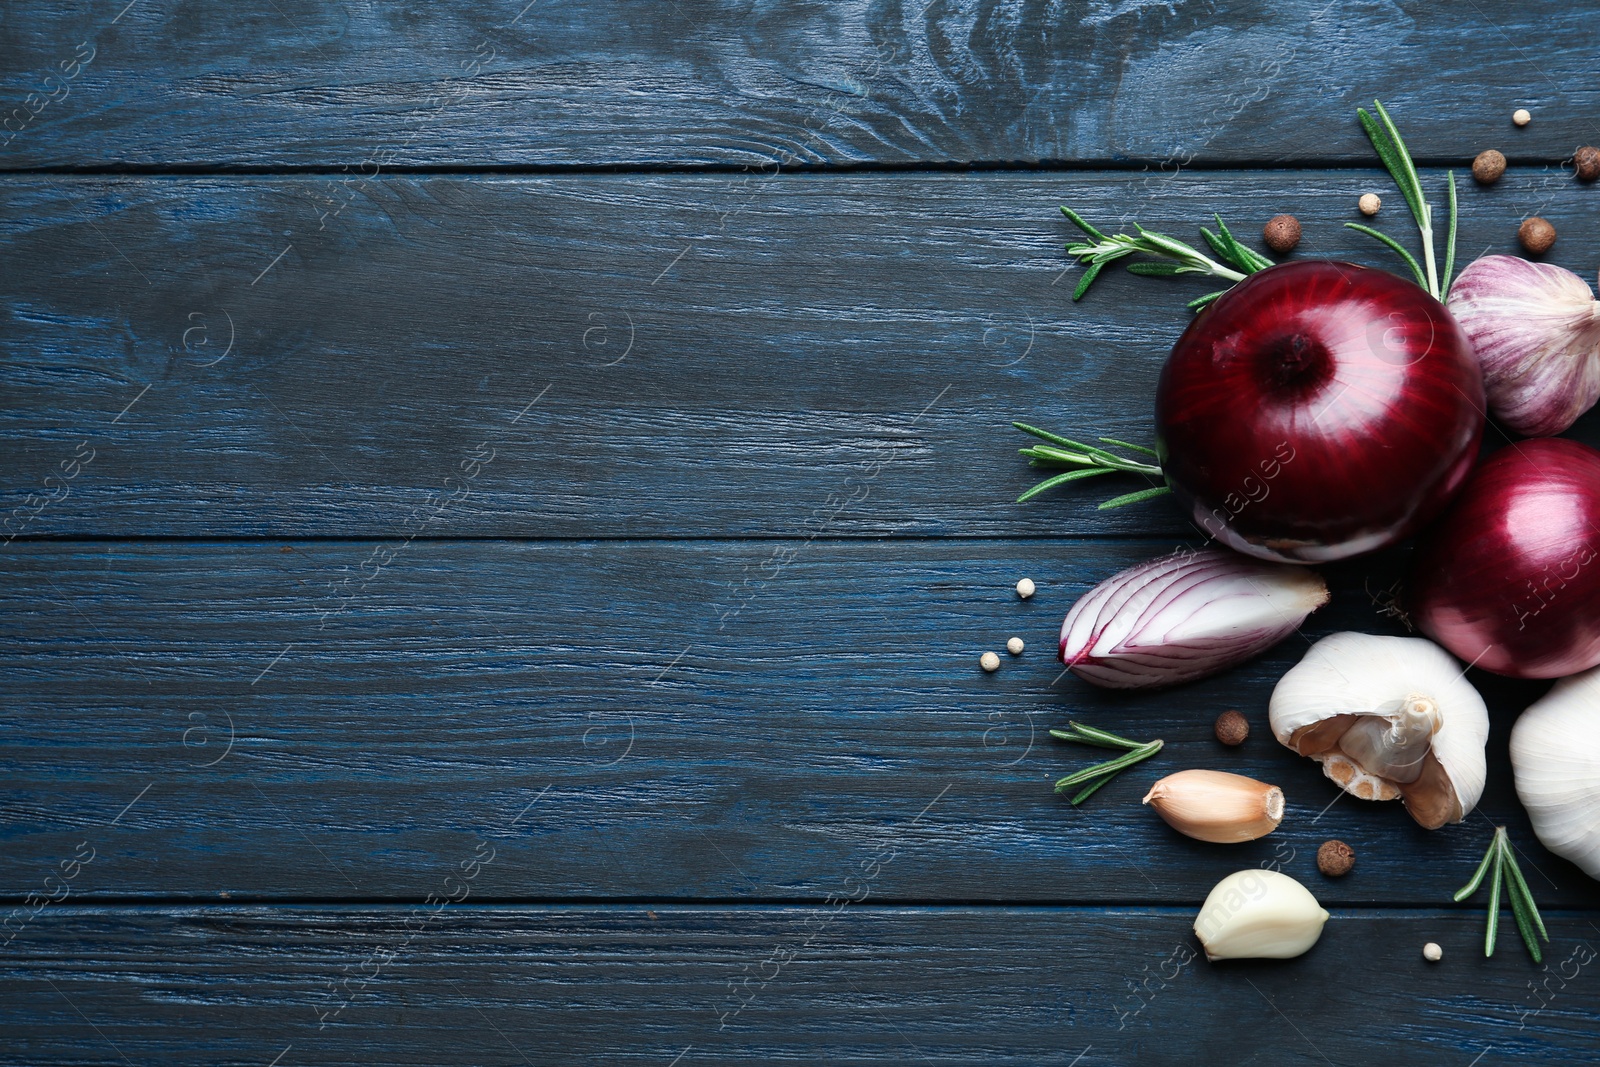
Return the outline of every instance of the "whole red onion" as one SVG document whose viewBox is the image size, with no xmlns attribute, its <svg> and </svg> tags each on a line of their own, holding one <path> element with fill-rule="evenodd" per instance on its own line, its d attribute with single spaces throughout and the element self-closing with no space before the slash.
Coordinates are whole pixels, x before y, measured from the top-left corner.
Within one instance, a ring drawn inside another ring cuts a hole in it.
<svg viewBox="0 0 1600 1067">
<path fill-rule="evenodd" d="M 1384 547 L 1413 533 L 1438 513 L 1464 482 L 1476 456 L 1484 421 L 1482 372 L 1466 338 L 1444 306 L 1413 283 L 1382 271 L 1339 262 L 1303 260 L 1272 267 L 1246 278 L 1198 315 L 1177 342 L 1162 372 L 1157 393 L 1157 443 L 1165 479 L 1205 533 L 1248 555 L 1288 562 L 1317 562 L 1344 558 Z"/>
<path fill-rule="evenodd" d="M 1546 438 L 1517 442 L 1493 454 L 1474 473 L 1456 501 L 1420 545 L 1412 573 L 1408 603 L 1412 619 L 1420 629 L 1463 660 L 1496 673 L 1525 678 L 1557 678 L 1600 664 L 1600 451 L 1566 439 Z"/>
</svg>

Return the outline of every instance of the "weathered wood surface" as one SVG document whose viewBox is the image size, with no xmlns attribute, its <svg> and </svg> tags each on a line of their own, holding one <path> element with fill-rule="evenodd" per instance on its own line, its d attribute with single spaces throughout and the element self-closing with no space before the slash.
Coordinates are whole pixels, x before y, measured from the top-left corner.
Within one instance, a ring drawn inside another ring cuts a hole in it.
<svg viewBox="0 0 1600 1067">
<path fill-rule="evenodd" d="M 876 906 L 870 879 L 843 888 L 852 866 L 831 871 L 841 903 L 808 907 L 494 907 L 465 903 L 429 909 L 247 907 L 50 909 L 0 957 L 0 1064 L 91 1064 L 633 1064 L 655 1067 L 772 1062 L 803 1064 L 1156 1064 L 1393 1065 L 1474 1061 L 1558 1065 L 1591 1062 L 1600 1046 L 1600 1024 L 1592 1009 L 1599 937 L 1589 913 L 1551 912 L 1548 962 L 1537 967 L 1504 941 L 1494 959 L 1481 958 L 1482 917 L 1459 912 L 1335 910 L 1318 945 L 1296 961 L 1210 964 L 1197 955 L 1190 909 L 906 908 Z M 1419 949 L 1429 939 L 1444 946 L 1444 962 L 1427 965 Z"/>
<path fill-rule="evenodd" d="M 395 536 L 797 536 L 823 523 L 831 536 L 1183 535 L 1183 520 L 1166 504 L 1097 513 L 1103 482 L 1022 507 L 1011 502 L 1033 480 L 1007 422 L 1020 416 L 1066 432 L 1149 440 L 1154 377 L 1189 315 L 1181 304 L 1209 286 L 1110 273 L 1076 306 L 1063 243 L 1076 234 L 1056 210 L 1065 201 L 1108 226 L 1131 218 L 1190 239 L 1215 210 L 1248 234 L 1275 210 L 1293 210 L 1307 226 L 1302 252 L 1391 265 L 1388 251 L 1343 227 L 1373 171 L 1191 172 L 1172 179 L 1104 174 L 801 175 L 758 180 L 729 175 L 379 178 L 340 185 L 324 179 L 14 178 L 0 182 L 0 290 L 7 314 L 0 423 L 0 513 L 27 536 Z M 1600 192 L 1554 170 L 1514 171 L 1493 189 L 1463 188 L 1462 258 L 1515 249 L 1516 218 L 1538 210 L 1562 233 L 1551 259 L 1591 277 L 1600 236 Z M 1410 241 L 1411 222 L 1388 189 L 1382 226 Z M 1600 442 L 1600 416 L 1589 416 L 1573 434 Z"/>
<path fill-rule="evenodd" d="M 1413 148 L 1424 158 L 1463 159 L 1497 144 L 1517 158 L 1557 161 L 1590 141 L 1600 100 L 1592 72 L 1600 41 L 1588 6 L 1555 0 L 1479 0 L 1465 5 L 1385 0 L 1286 0 L 1278 3 L 1148 2 L 937 4 L 818 0 L 795 4 L 711 3 L 434 3 L 401 11 L 375 0 L 334 5 L 298 0 L 244 6 L 220 0 L 174 4 L 18 3 L 6 11 L 0 78 L 7 90 L 0 166 L 374 166 L 773 165 L 1136 160 L 1168 165 L 1366 158 L 1353 110 L 1378 96 L 1411 120 Z M 1539 120 L 1519 132 L 1508 121 L 1514 107 L 1531 106 Z"/>
<path fill-rule="evenodd" d="M 1399 560 L 1335 570 L 1336 599 L 1304 631 L 1252 665 L 1172 692 L 1109 693 L 1060 674 L 1055 637 L 1068 605 L 1097 580 L 1171 546 L 1156 542 L 932 540 L 875 542 L 412 542 L 382 566 L 366 541 L 17 545 L 0 560 L 1 671 L 7 680 L 0 799 L 6 818 L 0 891 L 17 901 L 86 840 L 98 856 L 73 887 L 74 898 L 420 899 L 433 889 L 439 863 L 486 836 L 501 853 L 476 890 L 491 899 L 815 899 L 829 891 L 831 874 L 886 832 L 908 834 L 907 854 L 875 883 L 875 897 L 906 901 L 1196 902 L 1231 869 L 1277 862 L 1332 903 L 1441 905 L 1472 872 L 1495 824 L 1507 823 L 1530 862 L 1540 900 L 1552 905 L 1600 905 L 1600 886 L 1539 848 L 1513 795 L 1504 739 L 1514 715 L 1545 687 L 1478 676 L 1494 706 L 1489 789 L 1470 822 L 1430 834 L 1398 807 L 1344 799 L 1314 765 L 1273 742 L 1264 715 L 1272 685 L 1318 636 L 1343 629 L 1397 632 L 1370 599 L 1393 580 Z M 1284 787 L 1290 811 L 1279 833 L 1225 849 L 1180 837 L 1138 802 L 1154 779 L 1194 766 L 1238 771 Z M 1052 793 L 1053 780 L 1106 754 L 1047 737 L 1073 718 L 1169 746 L 1076 810 Z M 1315 873 L 1314 851 L 1327 837 L 1346 839 L 1360 854 L 1356 874 L 1332 882 Z M 1227 750 L 1212 738 L 1212 719 L 1229 706 L 1246 711 L 1256 732 L 1244 749 Z M 993 676 L 977 670 L 977 656 L 1018 634 L 1029 648 Z M 1026 603 L 1011 588 L 1025 574 L 1041 587 Z"/>
</svg>

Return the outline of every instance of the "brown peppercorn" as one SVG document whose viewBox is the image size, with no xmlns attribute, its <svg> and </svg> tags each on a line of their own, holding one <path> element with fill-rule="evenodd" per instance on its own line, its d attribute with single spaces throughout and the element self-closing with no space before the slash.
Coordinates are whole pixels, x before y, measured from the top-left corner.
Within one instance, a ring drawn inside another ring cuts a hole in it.
<svg viewBox="0 0 1600 1067">
<path fill-rule="evenodd" d="M 1362 214 L 1368 216 L 1375 216 L 1381 209 L 1381 199 L 1376 194 L 1368 192 L 1359 197 L 1358 207 Z"/>
<path fill-rule="evenodd" d="M 1574 162 L 1576 177 L 1580 180 L 1586 182 L 1592 182 L 1600 178 L 1600 150 L 1593 146 L 1585 146 L 1577 149 L 1574 156 Z"/>
<path fill-rule="evenodd" d="M 1535 255 L 1540 255 L 1548 251 L 1556 241 L 1556 231 L 1552 224 L 1540 217 L 1530 217 L 1521 224 L 1518 231 L 1518 238 L 1526 250 Z"/>
<path fill-rule="evenodd" d="M 1302 233 L 1301 225 L 1294 216 L 1287 214 L 1279 214 L 1270 219 L 1263 228 L 1263 239 L 1270 249 L 1280 254 L 1288 253 L 1299 243 Z"/>
<path fill-rule="evenodd" d="M 1353 868 L 1355 855 L 1353 849 L 1341 840 L 1328 840 L 1319 847 L 1317 855 L 1317 863 L 1320 873 L 1330 877 L 1340 877 L 1348 873 Z"/>
<path fill-rule="evenodd" d="M 1245 716 L 1236 710 L 1228 710 L 1217 718 L 1214 728 L 1217 739 L 1222 743 L 1229 746 L 1238 746 L 1247 739 L 1249 732 L 1249 723 Z"/>
<path fill-rule="evenodd" d="M 1484 185 L 1493 184 L 1501 178 L 1506 169 L 1507 161 L 1504 155 L 1497 150 L 1489 149 L 1478 154 L 1472 164 L 1472 175 L 1477 182 Z"/>
</svg>

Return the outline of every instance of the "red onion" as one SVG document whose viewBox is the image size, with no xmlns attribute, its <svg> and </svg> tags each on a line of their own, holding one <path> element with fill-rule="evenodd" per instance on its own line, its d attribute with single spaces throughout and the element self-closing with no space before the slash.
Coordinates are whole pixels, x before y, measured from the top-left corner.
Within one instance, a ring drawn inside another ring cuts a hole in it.
<svg viewBox="0 0 1600 1067">
<path fill-rule="evenodd" d="M 1600 451 L 1566 439 L 1543 438 L 1518 442 L 1495 453 L 1476 470 L 1459 497 L 1420 546 L 1412 574 L 1408 605 L 1417 627 L 1460 658 L 1492 672 L 1523 678 L 1560 678 L 1600 663 Z"/>
<path fill-rule="evenodd" d="M 1085 680 L 1107 688 L 1136 688 L 1169 685 L 1209 676 L 1261 653 L 1297 629 L 1301 622 L 1329 598 L 1323 579 L 1309 569 L 1256 561 L 1216 548 L 1199 551 L 1182 550 L 1121 572 L 1102 582 L 1074 604 L 1062 626 L 1060 648 L 1062 663 Z"/>
<path fill-rule="evenodd" d="M 1335 560 L 1382 548 L 1415 532 L 1438 513 L 1464 482 L 1476 456 L 1484 420 L 1483 378 L 1467 340 L 1443 305 L 1412 283 L 1376 269 L 1329 261 L 1304 260 L 1276 266 L 1248 277 L 1199 314 L 1175 345 L 1161 375 L 1157 397 L 1157 446 L 1167 482 L 1204 532 L 1235 549 L 1265 559 L 1299 562 Z"/>
</svg>

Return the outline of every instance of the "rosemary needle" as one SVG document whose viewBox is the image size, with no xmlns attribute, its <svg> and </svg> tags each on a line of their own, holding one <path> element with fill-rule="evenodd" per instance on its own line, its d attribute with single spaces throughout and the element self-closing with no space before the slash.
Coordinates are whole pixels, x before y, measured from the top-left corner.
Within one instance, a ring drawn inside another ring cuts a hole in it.
<svg viewBox="0 0 1600 1067">
<path fill-rule="evenodd" d="M 1059 794 L 1079 786 L 1085 786 L 1072 797 L 1070 802 L 1075 806 L 1079 805 L 1123 770 L 1150 757 L 1161 750 L 1164 741 L 1158 739 L 1144 744 L 1103 730 L 1070 721 L 1068 730 L 1051 730 L 1050 734 L 1057 739 L 1087 744 L 1098 747 L 1124 750 L 1123 754 L 1110 760 L 1082 769 L 1058 780 L 1054 787 Z"/>
<path fill-rule="evenodd" d="M 1484 857 L 1469 882 L 1452 896 L 1458 903 L 1475 893 L 1487 875 L 1491 876 L 1489 907 L 1485 936 L 1485 957 L 1492 957 L 1496 946 L 1502 886 L 1510 903 L 1518 930 L 1531 956 L 1536 963 L 1543 961 L 1538 942 L 1540 938 L 1548 942 L 1549 936 L 1527 884 L 1519 869 L 1505 827 L 1497 827 Z"/>
</svg>

